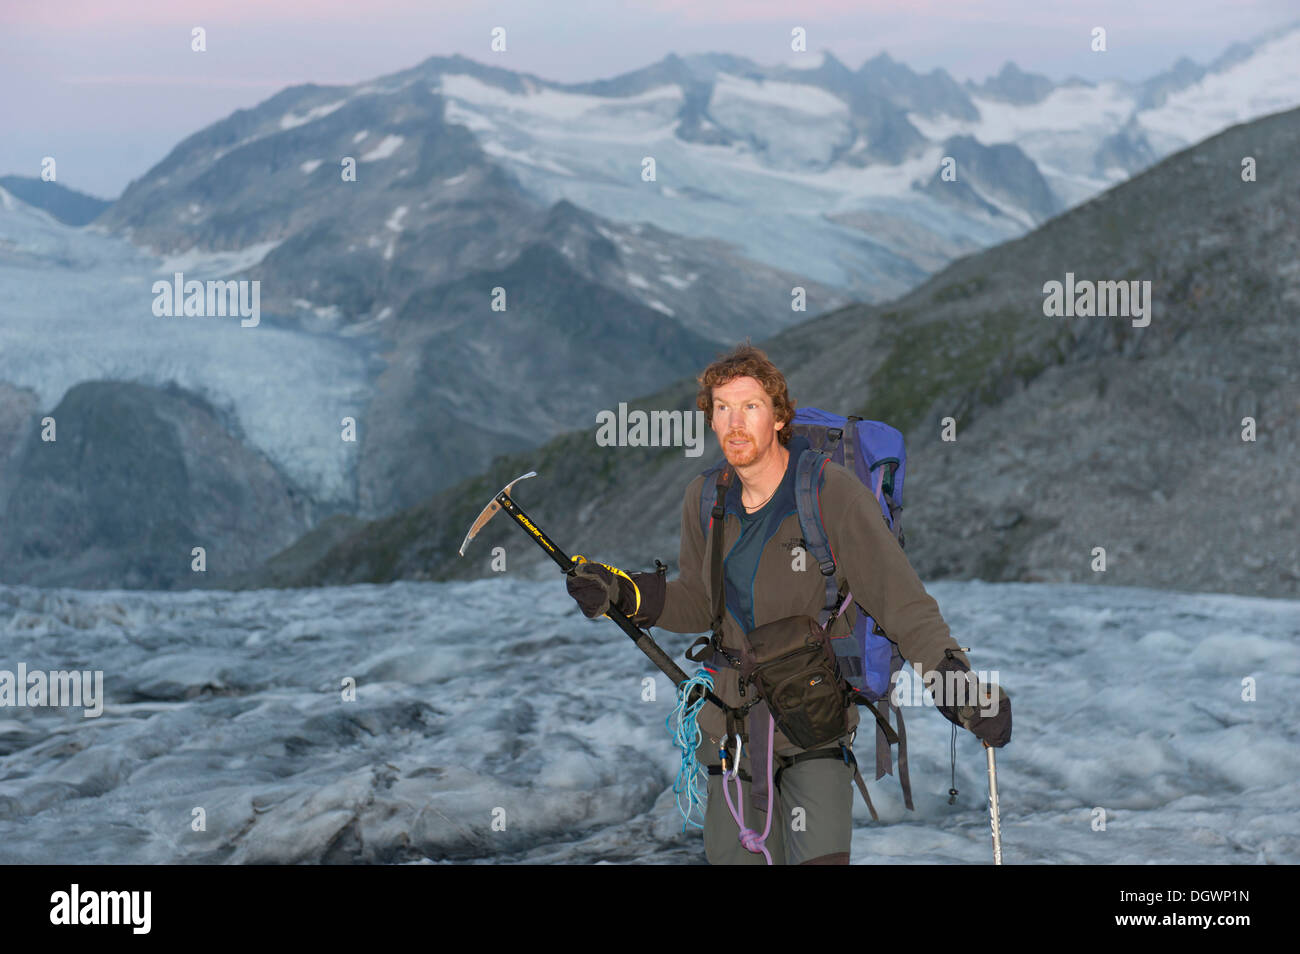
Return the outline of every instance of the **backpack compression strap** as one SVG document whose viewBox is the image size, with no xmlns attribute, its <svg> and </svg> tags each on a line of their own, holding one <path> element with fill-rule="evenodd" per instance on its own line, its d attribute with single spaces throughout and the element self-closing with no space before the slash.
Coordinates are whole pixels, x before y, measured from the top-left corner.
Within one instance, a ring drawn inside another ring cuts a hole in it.
<svg viewBox="0 0 1300 954">
<path fill-rule="evenodd" d="M 863 418 L 855 416 L 849 416 L 846 420 L 843 430 L 843 443 L 844 465 L 851 473 L 857 474 L 855 463 L 855 455 L 857 451 L 857 439 L 856 422 Z"/>
</svg>

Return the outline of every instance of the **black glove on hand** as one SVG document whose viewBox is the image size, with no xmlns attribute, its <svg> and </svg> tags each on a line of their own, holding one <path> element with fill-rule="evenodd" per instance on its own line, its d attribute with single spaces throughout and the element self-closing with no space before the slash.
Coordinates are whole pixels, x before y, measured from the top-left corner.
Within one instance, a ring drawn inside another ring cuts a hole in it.
<svg viewBox="0 0 1300 954">
<path fill-rule="evenodd" d="M 987 696 L 987 686 L 981 685 L 966 664 L 955 658 L 945 658 L 934 671 L 941 675 L 934 688 L 937 702 L 950 701 L 943 698 L 952 677 L 944 675 L 949 672 L 960 672 L 966 674 L 967 684 L 965 700 L 971 704 L 961 705 L 936 705 L 940 712 L 953 723 L 970 731 L 992 748 L 1002 747 L 1010 741 L 1012 726 L 1011 704 L 1009 698 L 1000 686 L 994 686 L 997 694 L 988 706 L 995 709 L 992 714 L 986 714 L 984 700 Z"/>
<path fill-rule="evenodd" d="M 666 590 L 663 572 L 626 574 L 612 566 L 575 557 L 577 567 L 566 579 L 567 590 L 577 603 L 586 617 L 595 618 L 607 614 L 612 604 L 639 626 L 652 626 L 662 612 Z"/>
</svg>

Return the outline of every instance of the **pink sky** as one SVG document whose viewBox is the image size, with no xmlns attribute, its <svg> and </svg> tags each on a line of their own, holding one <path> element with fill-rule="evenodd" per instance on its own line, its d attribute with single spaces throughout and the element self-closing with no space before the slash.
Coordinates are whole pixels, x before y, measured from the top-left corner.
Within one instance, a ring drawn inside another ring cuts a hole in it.
<svg viewBox="0 0 1300 954">
<path fill-rule="evenodd" d="M 829 49 L 852 69 L 882 50 L 920 71 L 942 66 L 959 79 L 985 77 L 1007 62 L 1054 77 L 1145 79 L 1185 54 L 1205 63 L 1229 46 L 1300 17 L 1296 0 L 1097 0 L 990 0 L 978 3 L 930 0 L 666 0 L 505 0 L 493 4 L 441 0 L 59 0 L 52 2 L 0 2 L 0 173 L 37 174 L 42 156 L 56 156 L 62 183 L 110 198 L 163 157 L 180 139 L 236 110 L 253 106 L 288 85 L 352 83 L 408 67 L 430 56 L 456 54 L 563 82 L 612 76 L 676 53 L 729 52 L 770 64 L 790 59 L 790 28 L 805 27 L 810 50 Z M 1091 54 L 1086 43 L 1092 26 L 1106 27 L 1111 50 L 1104 55 Z M 206 28 L 208 51 L 199 55 L 188 48 L 192 26 Z M 507 29 L 508 52 L 489 51 L 490 30 L 498 25 Z"/>
</svg>

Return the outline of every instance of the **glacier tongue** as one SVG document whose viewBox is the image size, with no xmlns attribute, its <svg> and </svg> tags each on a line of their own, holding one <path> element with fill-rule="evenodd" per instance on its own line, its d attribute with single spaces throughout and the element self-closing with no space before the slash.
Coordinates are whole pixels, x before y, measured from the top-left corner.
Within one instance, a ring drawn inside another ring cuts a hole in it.
<svg viewBox="0 0 1300 954">
<path fill-rule="evenodd" d="M 36 391 L 43 411 L 53 409 L 69 387 L 86 380 L 130 380 L 153 385 L 175 384 L 198 393 L 235 417 L 250 441 L 320 501 L 348 501 L 352 496 L 353 448 L 339 439 L 341 417 L 360 417 L 367 399 L 366 350 L 359 340 L 276 327 L 273 319 L 245 329 L 234 319 L 154 316 L 152 284 L 182 271 L 187 279 L 207 280 L 225 277 L 257 264 L 277 243 L 268 241 L 236 252 L 152 256 L 119 237 L 64 225 L 10 196 L 0 217 L 0 380 Z"/>
</svg>

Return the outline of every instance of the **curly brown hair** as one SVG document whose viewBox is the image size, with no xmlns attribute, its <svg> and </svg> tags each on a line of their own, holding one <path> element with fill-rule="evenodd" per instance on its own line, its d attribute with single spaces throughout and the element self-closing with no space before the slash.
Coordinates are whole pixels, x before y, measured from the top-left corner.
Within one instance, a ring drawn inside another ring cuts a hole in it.
<svg viewBox="0 0 1300 954">
<path fill-rule="evenodd" d="M 788 444 L 793 434 L 791 424 L 794 415 L 795 403 L 789 396 L 786 379 L 763 351 L 747 341 L 712 362 L 698 377 L 697 405 L 711 421 L 713 414 L 713 389 L 740 377 L 752 377 L 760 383 L 772 401 L 775 419 L 785 425 L 776 433 L 781 445 Z"/>
</svg>

